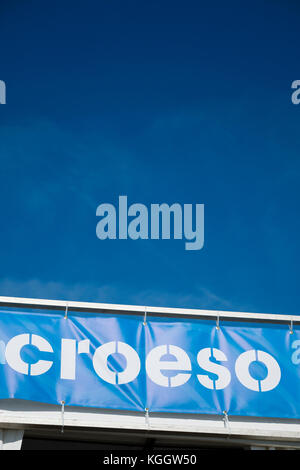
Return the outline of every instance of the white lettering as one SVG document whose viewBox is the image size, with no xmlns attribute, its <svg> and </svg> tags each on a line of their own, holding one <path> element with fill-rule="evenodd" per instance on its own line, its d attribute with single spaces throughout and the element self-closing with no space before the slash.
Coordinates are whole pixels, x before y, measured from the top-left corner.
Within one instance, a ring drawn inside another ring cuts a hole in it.
<svg viewBox="0 0 300 470">
<path fill-rule="evenodd" d="M 75 380 L 76 374 L 76 340 L 72 339 L 65 339 L 63 338 L 61 342 L 61 361 L 60 376 L 62 379 Z M 83 340 L 78 342 L 78 354 L 85 353 L 89 353 L 89 348 L 90 340 Z"/>
<path fill-rule="evenodd" d="M 36 347 L 43 352 L 53 352 L 51 345 L 42 337 L 37 335 L 21 334 L 14 337 L 8 342 L 6 347 L 5 354 L 6 360 L 10 367 L 16 371 L 25 375 L 41 375 L 49 370 L 53 363 L 53 361 L 39 360 L 35 363 L 30 365 L 24 361 L 21 357 L 21 349 L 25 346 L 30 344 Z M 30 341 L 30 335 L 31 337 L 31 344 Z"/>
<path fill-rule="evenodd" d="M 146 361 L 146 370 L 148 375 L 153 382 L 164 387 L 176 387 L 182 385 L 188 381 L 191 375 L 186 373 L 178 373 L 172 377 L 167 377 L 160 372 L 163 370 L 186 370 L 191 371 L 191 362 L 186 352 L 182 349 L 173 345 L 161 345 L 163 346 L 158 346 L 151 350 L 148 355 Z M 168 354 L 175 356 L 176 361 L 168 361 L 162 360 L 162 357 Z"/>
<path fill-rule="evenodd" d="M 269 354 L 263 351 L 257 350 L 250 350 L 246 351 L 239 356 L 235 364 L 235 371 L 238 378 L 241 383 L 247 388 L 254 391 L 263 391 L 261 392 L 269 391 L 275 388 L 278 384 L 280 380 L 281 376 L 281 371 L 279 366 L 276 360 Z M 266 366 L 267 370 L 267 376 L 262 380 L 258 380 L 252 377 L 249 371 L 250 364 L 255 361 L 260 361 Z"/>
<path fill-rule="evenodd" d="M 93 359 L 93 365 L 96 372 L 100 378 L 111 384 L 124 384 L 133 381 L 139 373 L 140 369 L 140 360 L 138 355 L 134 349 L 126 343 L 113 341 L 113 342 L 106 343 L 96 349 Z M 117 353 L 117 352 L 125 356 L 127 362 L 126 367 L 122 372 L 116 372 L 110 369 L 107 362 L 110 355 Z"/>
<path fill-rule="evenodd" d="M 141 366 L 139 355 L 129 344 L 119 341 L 112 341 L 101 345 L 96 349 L 92 358 L 92 364 L 97 375 L 103 380 L 111 384 L 118 385 L 126 384 L 136 379 L 139 374 Z M 177 387 L 186 384 L 191 376 L 192 367 L 190 358 L 185 350 L 175 345 L 164 344 L 151 349 L 146 358 L 145 366 L 148 377 L 156 384 L 162 387 Z M 234 370 L 238 380 L 245 387 L 256 392 L 265 392 L 270 391 L 277 387 L 281 379 L 281 370 L 276 358 L 264 351 L 252 349 L 241 353 L 236 359 Z M 54 353 L 51 345 L 43 336 L 27 333 L 12 337 L 7 343 L 1 363 L 6 363 L 17 372 L 26 375 L 36 376 L 44 374 L 51 368 L 54 361 L 39 359 L 34 363 L 26 362 L 22 349 L 26 346 L 33 346 L 40 352 Z M 197 363 L 206 373 L 198 373 L 197 378 L 200 384 L 211 390 L 223 390 L 231 383 L 231 373 L 229 369 L 216 361 L 228 361 L 227 357 L 224 352 L 216 348 L 203 348 L 197 352 Z M 80 341 L 62 337 L 61 345 L 60 378 L 67 380 L 75 380 L 78 355 L 90 352 L 90 340 L 86 339 Z M 119 354 L 127 361 L 120 372 L 110 365 L 109 356 Z M 265 377 L 261 379 L 254 377 L 250 366 L 256 362 L 262 363 L 266 369 Z M 300 339 L 292 342 L 292 348 L 297 350 L 293 353 L 292 362 L 297 365 L 300 361 L 299 356 L 299 349 Z"/>
<path fill-rule="evenodd" d="M 197 377 L 200 383 L 205 387 L 209 389 L 214 389 L 218 390 L 223 389 L 228 386 L 231 380 L 231 375 L 228 369 L 221 365 L 211 361 L 211 357 L 212 357 L 219 361 L 227 361 L 227 357 L 223 352 L 218 349 L 214 348 L 206 348 L 201 350 L 200 350 L 197 356 L 197 360 L 200 367 L 207 371 L 217 375 L 218 378 L 214 380 L 210 378 L 206 375 L 198 374 Z"/>
</svg>

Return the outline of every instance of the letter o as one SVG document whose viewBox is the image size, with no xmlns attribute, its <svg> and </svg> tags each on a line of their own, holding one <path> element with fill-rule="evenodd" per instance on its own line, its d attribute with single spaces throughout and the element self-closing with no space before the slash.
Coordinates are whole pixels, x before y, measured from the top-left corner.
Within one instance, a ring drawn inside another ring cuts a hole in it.
<svg viewBox="0 0 300 470">
<path fill-rule="evenodd" d="M 96 349 L 93 358 L 93 366 L 98 376 L 107 382 L 113 384 L 117 384 L 117 376 L 118 378 L 118 384 L 124 384 L 133 381 L 139 373 L 140 369 L 140 359 L 136 351 L 126 343 L 113 341 L 104 344 Z M 109 355 L 116 353 L 117 352 L 125 356 L 127 363 L 126 368 L 121 372 L 117 373 L 109 369 L 107 362 Z"/>
<path fill-rule="evenodd" d="M 247 388 L 254 391 L 263 391 L 261 392 L 269 391 L 273 389 L 277 386 L 280 381 L 281 377 L 281 371 L 278 363 L 274 357 L 267 353 L 263 351 L 259 350 L 249 350 L 241 354 L 236 361 L 235 366 L 235 371 L 238 378 L 241 383 Z M 267 375 L 264 379 L 259 381 L 255 379 L 250 375 L 249 368 L 250 364 L 255 361 L 260 361 L 266 366 L 267 370 Z"/>
</svg>

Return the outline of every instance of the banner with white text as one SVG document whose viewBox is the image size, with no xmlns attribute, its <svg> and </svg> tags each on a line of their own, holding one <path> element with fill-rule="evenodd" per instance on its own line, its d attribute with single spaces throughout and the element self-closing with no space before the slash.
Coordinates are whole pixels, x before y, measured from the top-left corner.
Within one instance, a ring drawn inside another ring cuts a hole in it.
<svg viewBox="0 0 300 470">
<path fill-rule="evenodd" d="M 135 315 L 69 312 L 66 319 L 61 311 L 2 310 L 0 314 L 0 398 L 15 398 L 57 404 L 120 410 L 181 413 L 245 415 L 261 417 L 300 418 L 300 328 L 295 325 L 292 335 L 287 324 L 221 321 L 218 329 L 214 320 L 149 317 L 145 323 L 143 317 Z"/>
</svg>

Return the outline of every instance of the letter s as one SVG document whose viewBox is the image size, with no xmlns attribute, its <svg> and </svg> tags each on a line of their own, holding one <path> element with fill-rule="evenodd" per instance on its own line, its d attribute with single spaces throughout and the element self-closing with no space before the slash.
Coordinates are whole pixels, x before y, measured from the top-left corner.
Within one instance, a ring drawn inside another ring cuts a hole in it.
<svg viewBox="0 0 300 470">
<path fill-rule="evenodd" d="M 231 380 L 231 374 L 227 368 L 210 360 L 212 356 L 219 361 L 227 361 L 227 357 L 221 350 L 214 348 L 207 348 L 200 350 L 197 356 L 197 360 L 200 367 L 209 372 L 216 374 L 219 377 L 215 380 L 210 379 L 207 375 L 198 374 L 197 377 L 200 383 L 205 387 L 209 389 L 214 389 L 218 390 L 223 389 L 228 386 Z"/>
</svg>

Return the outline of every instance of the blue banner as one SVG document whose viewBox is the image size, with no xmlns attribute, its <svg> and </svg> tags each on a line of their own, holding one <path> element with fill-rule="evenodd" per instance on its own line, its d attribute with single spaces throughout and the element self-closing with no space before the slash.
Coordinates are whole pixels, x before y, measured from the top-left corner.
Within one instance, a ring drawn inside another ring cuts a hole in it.
<svg viewBox="0 0 300 470">
<path fill-rule="evenodd" d="M 241 415 L 263 417 L 300 418 L 300 329 L 295 327 L 292 335 L 287 325 L 280 324 L 222 321 L 219 329 L 213 320 L 149 317 L 144 325 L 143 317 L 132 315 L 69 312 L 66 320 L 62 312 L 2 310 L 0 314 L 0 398 L 16 398 L 49 403 L 124 410 L 158 412 Z"/>
</svg>

